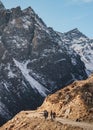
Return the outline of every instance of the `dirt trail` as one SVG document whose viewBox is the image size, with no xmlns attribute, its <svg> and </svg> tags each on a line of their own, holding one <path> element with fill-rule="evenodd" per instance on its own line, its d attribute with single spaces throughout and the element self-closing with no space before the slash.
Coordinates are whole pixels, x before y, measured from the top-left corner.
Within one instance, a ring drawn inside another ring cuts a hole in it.
<svg viewBox="0 0 93 130">
<path fill-rule="evenodd" d="M 58 117 L 54 120 L 57 121 L 63 124 L 69 124 L 67 125 L 77 126 L 84 129 L 85 130 L 93 130 L 93 124 L 88 123 L 84 122 L 78 122 L 68 119 L 60 118 Z M 35 117 L 44 118 L 43 115 L 43 113 L 36 112 L 32 112 L 26 116 L 30 117 L 28 118 Z M 50 117 L 47 118 L 50 119 Z"/>
<path fill-rule="evenodd" d="M 93 130 L 93 124 L 91 124 L 83 122 L 76 122 L 71 120 L 60 118 L 56 118 L 56 121 L 58 121 L 64 124 L 68 124 L 74 126 L 78 126 L 84 129 L 85 130 Z"/>
</svg>

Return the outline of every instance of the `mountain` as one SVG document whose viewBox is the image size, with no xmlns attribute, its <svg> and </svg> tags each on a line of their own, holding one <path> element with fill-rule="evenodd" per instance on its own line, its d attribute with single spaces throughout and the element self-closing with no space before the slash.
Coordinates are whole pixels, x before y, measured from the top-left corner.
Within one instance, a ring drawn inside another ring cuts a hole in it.
<svg viewBox="0 0 93 130">
<path fill-rule="evenodd" d="M 62 39 L 63 43 L 64 41 L 66 45 L 70 46 L 71 50 L 72 49 L 80 55 L 81 59 L 84 63 L 86 68 L 86 71 L 87 75 L 91 75 L 89 74 L 93 73 L 93 66 L 92 68 L 93 60 L 93 39 L 90 39 L 87 37 L 76 28 L 77 29 L 74 29 L 66 33 L 63 34 L 65 35 L 61 34 Z"/>
<path fill-rule="evenodd" d="M 77 119 L 84 122 L 91 122 L 89 123 L 93 122 L 93 75 L 91 75 L 88 79 L 79 81 L 76 81 L 64 88 L 60 90 L 53 94 L 47 96 L 47 97 L 42 105 L 42 106 L 37 110 L 42 112 L 42 111 L 46 110 L 50 112 L 51 110 L 56 112 L 57 116 L 64 118 L 72 119 L 73 120 L 77 120 Z"/>
<path fill-rule="evenodd" d="M 5 10 L 5 8 L 2 2 L 0 0 L 0 10 Z"/>
<path fill-rule="evenodd" d="M 85 37 L 85 41 L 82 42 L 81 47 L 84 42 L 88 39 L 86 45 L 88 44 L 88 41 L 91 41 L 91 46 L 93 42 L 87 38 L 81 32 L 76 29 L 66 33 L 61 33 L 54 31 L 51 27 L 47 27 L 43 21 L 34 11 L 31 7 L 23 10 L 19 7 L 14 8 L 10 9 L 5 9 L 0 1 L 1 5 L 0 10 L 0 119 L 1 117 L 0 124 L 1 124 L 13 117 L 17 113 L 22 110 L 31 109 L 35 109 L 41 105 L 44 99 L 47 95 L 52 93 L 60 89 L 76 80 L 86 79 L 88 75 L 87 72 L 88 69 L 84 61 L 83 62 L 81 56 L 74 46 L 80 44 L 72 41 L 80 40 L 80 37 Z M 87 49 L 84 49 L 84 54 L 88 55 Z M 92 56 L 92 50 L 90 55 Z M 83 51 L 83 48 L 80 49 Z"/>
</svg>

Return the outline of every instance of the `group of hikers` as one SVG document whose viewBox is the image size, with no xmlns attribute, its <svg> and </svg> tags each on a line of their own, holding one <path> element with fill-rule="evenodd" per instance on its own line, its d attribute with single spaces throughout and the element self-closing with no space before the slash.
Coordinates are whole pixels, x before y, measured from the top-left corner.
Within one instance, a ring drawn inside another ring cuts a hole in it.
<svg viewBox="0 0 93 130">
<path fill-rule="evenodd" d="M 53 122 L 53 119 L 57 118 L 56 117 L 56 113 L 54 111 L 53 113 L 51 109 L 50 113 L 50 117 Z M 44 110 L 44 118 L 47 119 L 49 115 L 49 112 L 46 110 Z"/>
</svg>

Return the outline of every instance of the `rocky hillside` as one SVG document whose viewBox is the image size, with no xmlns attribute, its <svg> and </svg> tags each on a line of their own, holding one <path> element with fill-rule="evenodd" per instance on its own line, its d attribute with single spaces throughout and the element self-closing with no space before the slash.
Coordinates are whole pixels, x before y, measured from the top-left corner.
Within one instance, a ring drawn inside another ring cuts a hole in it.
<svg viewBox="0 0 93 130">
<path fill-rule="evenodd" d="M 78 81 L 73 82 L 71 85 L 69 85 L 63 89 L 62 89 L 58 91 L 54 94 L 48 96 L 45 100 L 41 107 L 40 106 L 39 111 L 42 111 L 46 109 L 46 110 L 50 111 L 52 110 L 56 112 L 57 114 L 57 116 L 71 119 L 77 120 L 77 119 L 81 121 L 93 122 L 93 75 L 91 76 L 86 80 Z"/>
<path fill-rule="evenodd" d="M 0 126 L 0 130 L 83 130 L 83 128 L 79 128 L 77 125 L 76 127 L 71 125 L 63 124 L 59 122 L 55 121 L 51 121 L 50 119 L 45 120 L 44 118 L 36 117 L 31 117 L 31 112 L 29 111 L 25 112 L 22 112 L 16 115 L 12 120 L 8 121 L 8 123 L 7 123 L 1 127 Z"/>
</svg>

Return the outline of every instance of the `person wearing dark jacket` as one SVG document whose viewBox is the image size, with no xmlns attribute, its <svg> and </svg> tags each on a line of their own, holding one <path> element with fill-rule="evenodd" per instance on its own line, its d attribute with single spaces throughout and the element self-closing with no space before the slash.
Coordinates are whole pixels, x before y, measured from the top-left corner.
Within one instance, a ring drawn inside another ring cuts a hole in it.
<svg viewBox="0 0 93 130">
<path fill-rule="evenodd" d="M 44 116 L 46 120 L 48 117 L 48 111 L 46 110 L 44 110 Z"/>
</svg>

